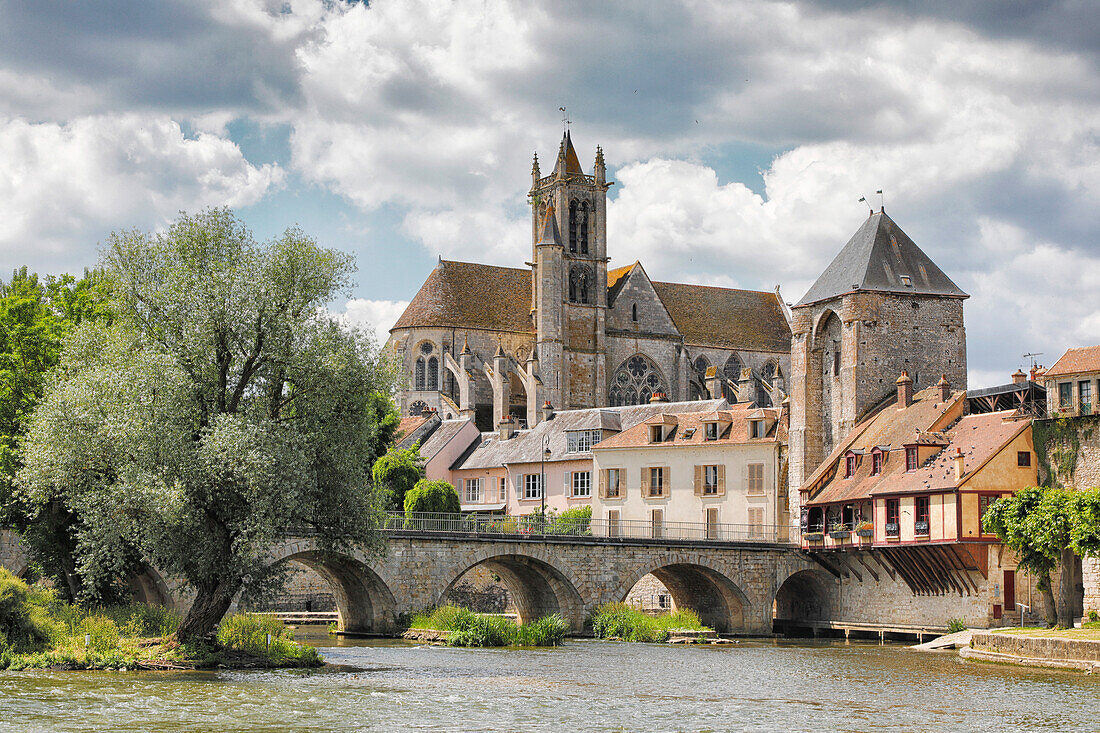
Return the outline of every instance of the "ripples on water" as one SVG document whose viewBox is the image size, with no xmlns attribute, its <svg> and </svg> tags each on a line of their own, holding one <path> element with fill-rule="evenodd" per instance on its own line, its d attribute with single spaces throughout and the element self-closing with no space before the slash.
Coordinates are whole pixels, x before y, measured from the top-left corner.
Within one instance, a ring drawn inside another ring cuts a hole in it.
<svg viewBox="0 0 1100 733">
<path fill-rule="evenodd" d="M 922 654 L 891 646 L 832 643 L 748 642 L 726 647 L 682 647 L 579 641 L 551 650 L 471 650 L 416 646 L 397 641 L 343 641 L 322 651 L 333 666 L 321 671 L 142 673 L 86 672 L 0 672 L 0 731 L 357 731 L 361 730 L 534 731 L 874 731 L 1016 730 L 1093 731 L 1100 729 L 1100 677 L 962 662 L 952 653 Z"/>
</svg>

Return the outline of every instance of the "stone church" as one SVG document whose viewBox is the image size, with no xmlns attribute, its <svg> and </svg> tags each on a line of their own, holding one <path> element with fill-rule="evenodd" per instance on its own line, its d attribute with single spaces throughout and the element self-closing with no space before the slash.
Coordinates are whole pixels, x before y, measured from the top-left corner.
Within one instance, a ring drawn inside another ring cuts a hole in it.
<svg viewBox="0 0 1100 733">
<path fill-rule="evenodd" d="M 521 269 L 441 260 L 391 330 L 389 344 L 403 368 L 404 382 L 397 396 L 402 414 L 419 414 L 428 407 L 444 417 L 472 416 L 482 431 L 492 430 L 505 415 L 533 427 L 547 402 L 557 410 L 639 404 L 655 398 L 679 401 L 723 397 L 731 402 L 753 401 L 762 406 L 779 405 L 786 396 L 791 350 L 790 314 L 778 293 L 652 281 L 640 262 L 609 269 L 606 169 L 602 151 L 597 147 L 592 174 L 584 173 L 568 132 L 564 133 L 551 174 L 542 176 L 536 155 L 530 192 L 532 245 L 530 261 Z"/>
</svg>

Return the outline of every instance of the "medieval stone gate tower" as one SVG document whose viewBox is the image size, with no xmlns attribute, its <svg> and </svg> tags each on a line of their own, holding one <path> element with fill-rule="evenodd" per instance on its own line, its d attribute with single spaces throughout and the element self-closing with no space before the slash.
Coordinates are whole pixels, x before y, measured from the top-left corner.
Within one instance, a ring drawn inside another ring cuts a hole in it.
<svg viewBox="0 0 1100 733">
<path fill-rule="evenodd" d="M 935 384 L 944 374 L 953 389 L 965 389 L 967 373 L 963 302 L 967 297 L 882 210 L 871 214 L 793 310 L 790 451 L 791 517 L 797 517 L 798 489 L 836 446 L 871 411 L 896 394 L 896 379 L 907 370 L 915 391 Z"/>
<path fill-rule="evenodd" d="M 532 187 L 529 194 L 532 206 L 532 308 L 536 321 L 536 348 L 546 397 L 554 406 L 593 407 L 606 405 L 606 346 L 607 275 L 606 193 L 611 184 L 607 182 L 602 150 L 597 150 L 593 175 L 584 174 L 567 131 L 562 140 L 552 174 L 541 178 L 537 156 L 532 169 Z M 559 364 L 561 369 L 545 367 Z"/>
</svg>

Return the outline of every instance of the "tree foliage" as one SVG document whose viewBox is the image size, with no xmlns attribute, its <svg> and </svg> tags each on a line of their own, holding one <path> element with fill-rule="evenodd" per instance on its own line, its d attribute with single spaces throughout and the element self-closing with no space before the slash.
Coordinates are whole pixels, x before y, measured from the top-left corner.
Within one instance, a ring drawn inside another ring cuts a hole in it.
<svg viewBox="0 0 1100 733">
<path fill-rule="evenodd" d="M 424 460 L 419 454 L 418 445 L 408 449 L 392 447 L 375 462 L 372 471 L 375 486 L 387 491 L 387 506 L 392 511 L 402 511 L 406 495 L 425 475 Z"/>
<path fill-rule="evenodd" d="M 460 510 L 460 498 L 454 486 L 446 481 L 430 481 L 426 479 L 421 479 L 415 485 L 404 497 L 404 509 L 407 516 L 417 513 L 441 513 L 458 514 Z"/>
<path fill-rule="evenodd" d="M 370 485 L 370 465 L 389 442 L 397 423 L 388 395 L 393 375 L 368 335 L 342 326 L 322 307 L 346 285 L 352 268 L 348 255 L 322 248 L 296 228 L 262 246 L 228 209 L 216 209 L 180 217 L 165 233 L 126 232 L 110 236 L 102 263 L 114 289 L 117 323 L 82 325 L 67 339 L 57 373 L 29 429 L 19 487 L 38 506 L 60 499 L 80 517 L 77 540 L 80 573 L 91 580 L 118 573 L 123 550 L 132 543 L 157 569 L 186 580 L 196 591 L 195 600 L 179 628 L 181 640 L 209 634 L 242 588 L 258 594 L 281 583 L 281 573 L 267 562 L 267 548 L 289 533 L 310 531 L 322 552 L 378 546 L 377 499 Z"/>
</svg>

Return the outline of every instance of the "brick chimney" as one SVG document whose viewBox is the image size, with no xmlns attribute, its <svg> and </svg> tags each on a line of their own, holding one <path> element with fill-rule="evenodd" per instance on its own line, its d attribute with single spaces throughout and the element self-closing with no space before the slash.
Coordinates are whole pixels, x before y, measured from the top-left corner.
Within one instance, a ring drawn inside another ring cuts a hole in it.
<svg viewBox="0 0 1100 733">
<path fill-rule="evenodd" d="M 498 425 L 499 435 L 500 440 L 507 440 L 512 438 L 515 433 L 515 419 L 511 414 L 503 416 Z"/>
<path fill-rule="evenodd" d="M 939 402 L 945 403 L 951 398 L 952 391 L 944 373 L 936 385 L 938 392 Z"/>
<path fill-rule="evenodd" d="M 1024 373 L 1020 368 L 1016 372 L 1011 375 L 1013 384 L 1024 384 L 1028 379 L 1028 375 Z M 1035 380 L 1033 375 L 1031 380 Z M 1034 370 L 1033 368 L 1032 374 L 1034 375 Z"/>
<path fill-rule="evenodd" d="M 650 399 L 650 403 L 666 403 L 670 401 L 666 393 L 662 392 L 654 392 Z"/>
<path fill-rule="evenodd" d="M 907 371 L 903 371 L 900 377 L 896 380 L 898 400 L 898 409 L 902 409 L 906 408 L 912 404 L 913 392 L 913 381 L 909 376 Z"/>
<path fill-rule="evenodd" d="M 551 420 L 554 416 L 554 409 L 550 401 L 545 401 L 541 411 L 542 413 L 542 420 Z"/>
<path fill-rule="evenodd" d="M 956 452 L 953 457 L 954 463 L 954 473 L 956 482 L 960 481 L 964 474 L 964 456 L 960 448 L 956 448 Z"/>
</svg>

